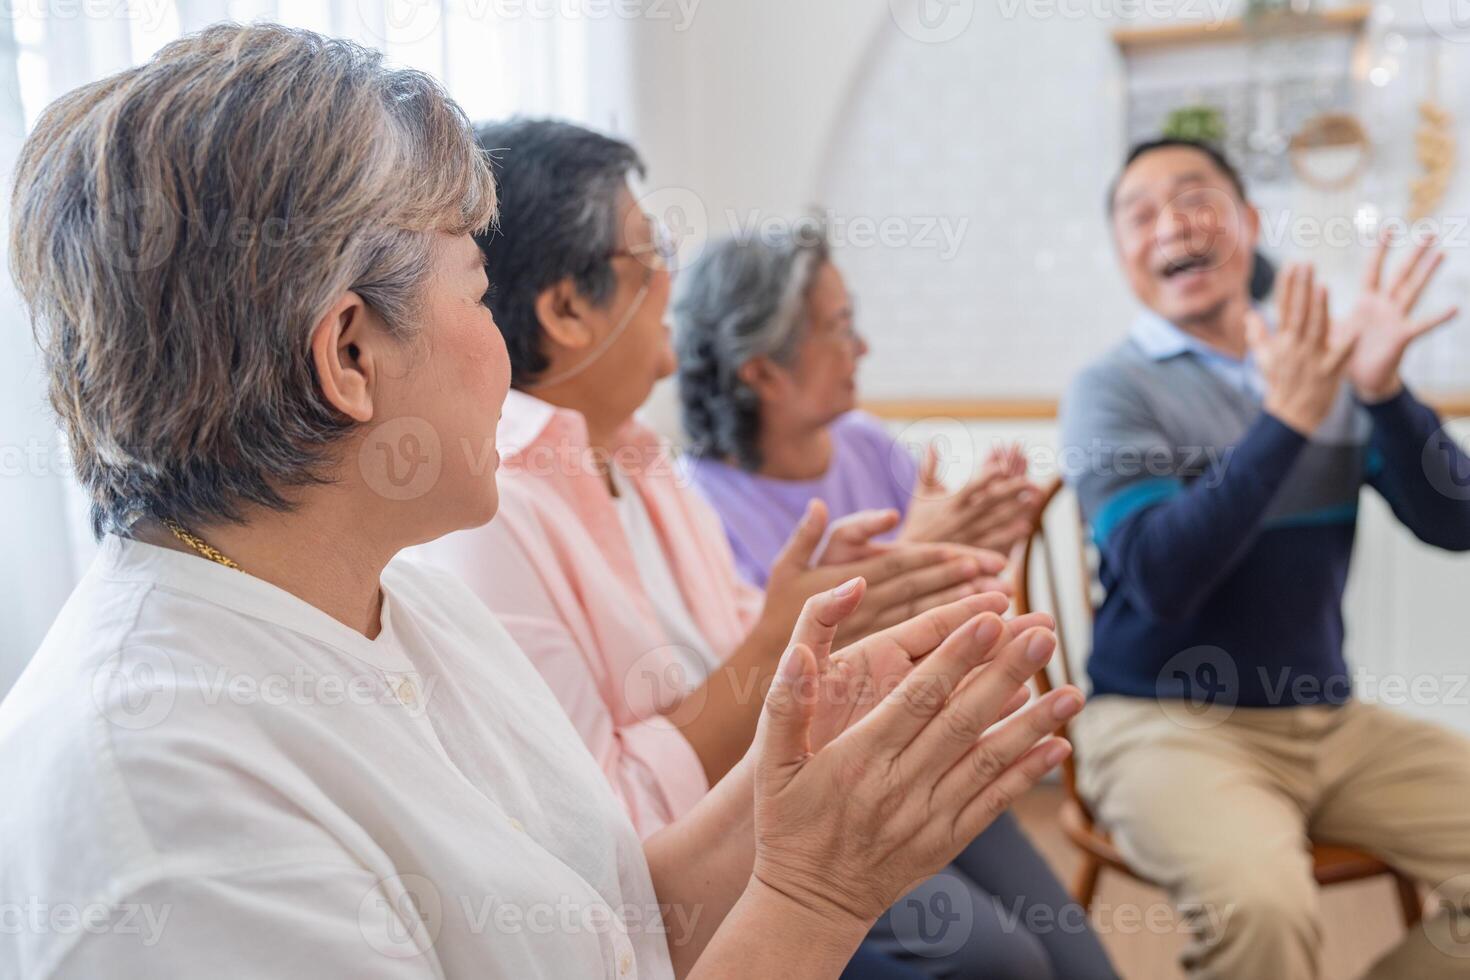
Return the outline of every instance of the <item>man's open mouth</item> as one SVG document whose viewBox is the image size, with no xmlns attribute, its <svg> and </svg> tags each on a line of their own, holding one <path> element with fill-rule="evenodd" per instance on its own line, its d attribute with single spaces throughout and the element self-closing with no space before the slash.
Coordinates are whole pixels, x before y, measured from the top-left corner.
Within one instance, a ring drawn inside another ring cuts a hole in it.
<svg viewBox="0 0 1470 980">
<path fill-rule="evenodd" d="M 1211 265 L 1210 256 L 1207 254 L 1198 256 L 1184 256 L 1169 261 L 1161 268 L 1159 273 L 1163 279 L 1171 279 L 1182 274 L 1209 269 Z"/>
</svg>

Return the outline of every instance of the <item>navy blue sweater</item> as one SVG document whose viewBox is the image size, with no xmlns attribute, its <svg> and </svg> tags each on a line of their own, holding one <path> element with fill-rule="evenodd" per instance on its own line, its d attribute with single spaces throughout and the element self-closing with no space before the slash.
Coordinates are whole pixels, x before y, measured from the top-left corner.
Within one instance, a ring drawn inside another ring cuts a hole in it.
<svg viewBox="0 0 1470 980">
<path fill-rule="evenodd" d="M 1261 409 L 1257 398 L 1222 381 L 1189 354 L 1157 361 L 1126 345 L 1078 379 L 1063 410 L 1064 463 L 1099 545 L 1106 598 L 1096 617 L 1089 671 L 1095 693 L 1170 698 L 1255 707 L 1344 702 L 1352 693 L 1343 654 L 1342 598 L 1352 552 L 1360 488 L 1365 481 L 1383 495 L 1400 521 L 1429 545 L 1470 551 L 1470 461 L 1448 435 L 1435 413 L 1406 391 L 1382 404 L 1362 407 L 1345 391 L 1333 413 L 1310 442 Z"/>
</svg>

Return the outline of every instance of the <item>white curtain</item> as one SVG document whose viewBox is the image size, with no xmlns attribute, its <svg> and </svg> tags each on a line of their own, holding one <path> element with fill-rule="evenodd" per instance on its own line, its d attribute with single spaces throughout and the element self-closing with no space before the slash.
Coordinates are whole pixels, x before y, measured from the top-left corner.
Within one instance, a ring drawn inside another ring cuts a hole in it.
<svg viewBox="0 0 1470 980">
<path fill-rule="evenodd" d="M 383 51 L 390 62 L 435 74 L 474 120 L 519 115 L 556 115 L 626 135 L 630 116 L 628 21 L 618 18 L 618 5 L 572 7 L 543 0 L 121 0 L 100 4 L 60 0 L 12 0 L 0 7 L 0 170 L 5 176 L 0 215 L 5 216 L 14 161 L 22 139 L 45 105 L 65 91 L 147 59 L 169 40 L 219 21 L 272 21 L 351 39 Z M 93 550 L 82 497 L 69 474 L 52 421 L 44 405 L 43 377 L 28 327 L 7 272 L 0 274 L 0 534 L 0 697 L 7 690 L 41 640 Z"/>
</svg>

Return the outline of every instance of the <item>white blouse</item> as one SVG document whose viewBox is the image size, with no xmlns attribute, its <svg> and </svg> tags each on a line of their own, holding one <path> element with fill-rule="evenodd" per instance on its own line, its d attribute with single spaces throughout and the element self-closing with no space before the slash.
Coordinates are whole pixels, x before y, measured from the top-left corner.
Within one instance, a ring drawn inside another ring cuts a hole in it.
<svg viewBox="0 0 1470 980">
<path fill-rule="evenodd" d="M 671 977 L 664 926 L 639 841 L 594 761 L 540 677 L 484 606 L 454 580 L 408 562 L 395 562 L 383 576 L 382 633 L 371 641 L 279 588 L 205 559 L 110 537 L 0 711 L 0 975 L 20 977 L 290 976 L 576 978 Z"/>
</svg>

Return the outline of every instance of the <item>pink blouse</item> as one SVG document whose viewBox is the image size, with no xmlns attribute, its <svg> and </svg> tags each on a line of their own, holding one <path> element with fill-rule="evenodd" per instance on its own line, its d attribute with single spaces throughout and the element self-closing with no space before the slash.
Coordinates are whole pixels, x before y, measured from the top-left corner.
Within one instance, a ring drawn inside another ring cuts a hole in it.
<svg viewBox="0 0 1470 980">
<path fill-rule="evenodd" d="M 418 557 L 451 570 L 492 609 L 546 680 L 608 778 L 640 834 L 646 837 L 690 809 L 709 789 L 698 755 L 664 713 L 676 709 L 680 694 L 704 681 L 687 675 L 688 656 L 670 642 L 640 577 L 631 546 L 598 467 L 592 465 L 583 416 L 512 390 L 498 428 L 500 508 L 487 526 L 450 535 L 416 550 Z M 763 594 L 740 579 L 719 521 L 681 476 L 671 446 L 635 420 L 621 429 L 612 460 L 642 500 L 690 614 L 716 656 L 723 661 L 748 634 L 760 611 Z"/>
</svg>

